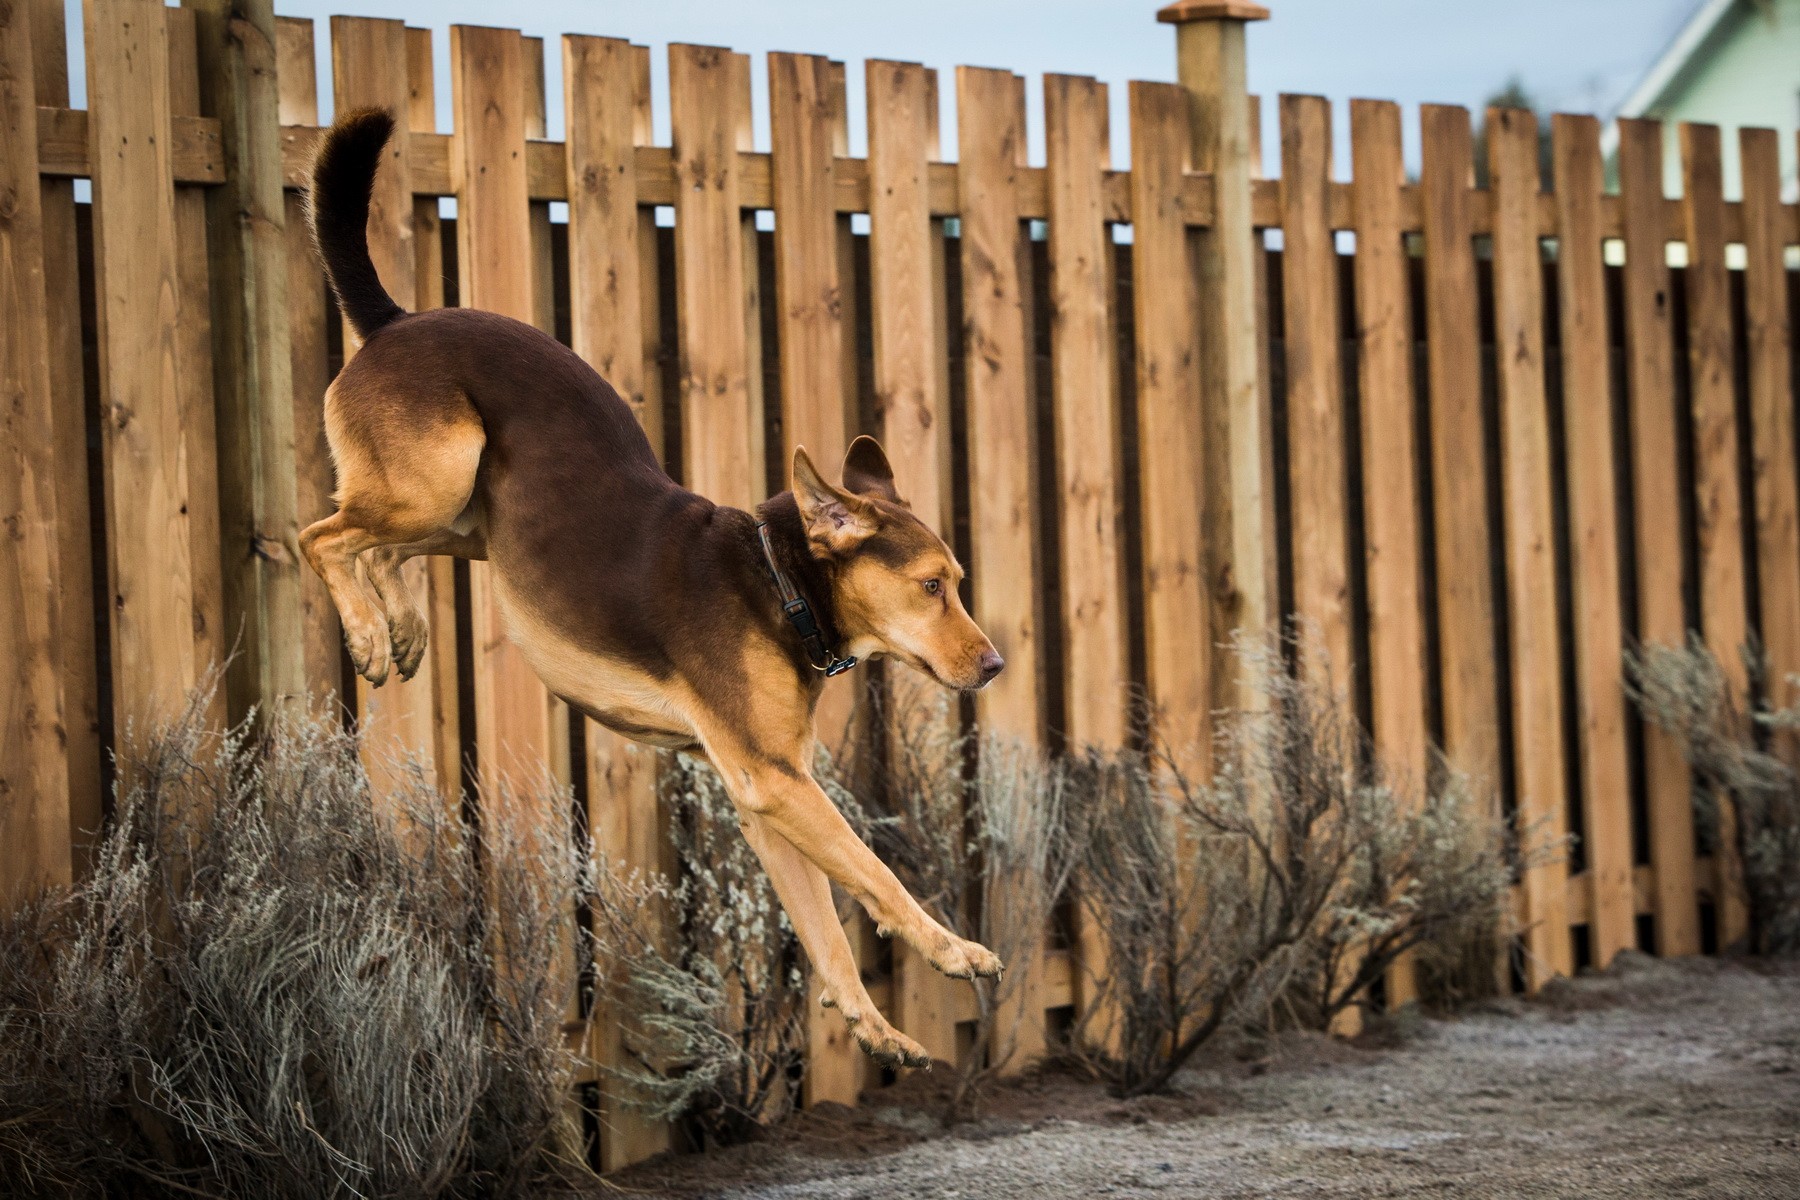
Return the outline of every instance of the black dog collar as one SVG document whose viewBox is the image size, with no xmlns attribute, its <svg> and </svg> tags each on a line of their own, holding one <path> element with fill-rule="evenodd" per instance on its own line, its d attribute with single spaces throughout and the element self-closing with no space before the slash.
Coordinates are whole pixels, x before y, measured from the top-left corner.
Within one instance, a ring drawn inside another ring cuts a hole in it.
<svg viewBox="0 0 1800 1200">
<path fill-rule="evenodd" d="M 774 554 L 766 522 L 759 522 L 757 527 L 766 564 L 774 579 L 781 599 L 783 612 L 799 636 L 811 665 L 829 677 L 836 676 L 856 666 L 858 661 L 855 657 L 839 657 L 826 643 L 824 635 L 811 607 L 778 564 Z"/>
</svg>

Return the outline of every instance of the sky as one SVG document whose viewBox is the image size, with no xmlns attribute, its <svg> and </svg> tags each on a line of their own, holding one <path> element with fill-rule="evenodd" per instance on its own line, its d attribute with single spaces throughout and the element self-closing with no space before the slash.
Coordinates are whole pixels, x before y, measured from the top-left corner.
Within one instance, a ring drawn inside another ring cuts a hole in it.
<svg viewBox="0 0 1800 1200">
<path fill-rule="evenodd" d="M 666 45 L 672 41 L 722 45 L 752 54 L 759 146 L 767 147 L 765 51 L 784 50 L 826 54 L 849 63 L 853 155 L 863 153 L 862 60 L 872 57 L 918 61 L 940 69 L 944 102 L 943 143 L 947 157 L 954 153 L 953 67 L 960 63 L 1009 69 L 1027 76 L 1033 162 L 1042 162 L 1041 77 L 1045 71 L 1092 75 L 1111 85 L 1116 165 L 1125 166 L 1125 81 L 1174 79 L 1174 30 L 1155 21 L 1156 0 L 651 0 L 619 5 L 586 0 L 526 0 L 501 7 L 490 0 L 276 0 L 277 13 L 324 22 L 334 12 L 393 18 L 436 28 L 441 128 L 449 128 L 448 26 L 453 23 L 512 25 L 547 39 L 552 137 L 561 137 L 559 33 L 572 32 L 624 37 L 651 46 L 660 141 L 666 141 Z M 1477 106 L 1516 74 L 1544 109 L 1607 114 L 1672 38 L 1697 0 L 1266 0 L 1273 19 L 1249 27 L 1249 86 L 1266 97 L 1289 91 L 1321 94 L 1336 102 L 1340 152 L 1347 140 L 1347 99 L 1358 96 L 1397 100 L 1408 108 L 1409 158 L 1416 135 L 1410 113 L 1422 101 Z M 321 35 L 321 114 L 328 112 L 329 64 Z M 72 33 L 80 29 L 79 0 L 70 0 Z M 1267 121 L 1270 154 L 1276 146 L 1272 119 Z"/>
</svg>

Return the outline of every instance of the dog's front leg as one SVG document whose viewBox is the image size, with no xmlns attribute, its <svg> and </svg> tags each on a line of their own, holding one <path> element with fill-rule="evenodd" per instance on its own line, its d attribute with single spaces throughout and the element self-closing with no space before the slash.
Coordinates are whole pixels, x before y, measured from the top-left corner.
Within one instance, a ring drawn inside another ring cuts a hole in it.
<svg viewBox="0 0 1800 1200">
<path fill-rule="evenodd" d="M 994 977 L 1002 971 L 1002 963 L 991 950 L 953 934 L 931 917 L 854 831 L 821 788 L 803 768 L 786 762 L 771 762 L 752 754 L 721 754 L 718 747 L 708 745 L 709 752 L 742 813 L 761 821 L 831 880 L 839 884 L 862 904 L 884 934 L 896 935 L 916 949 L 940 972 L 955 978 Z"/>
<path fill-rule="evenodd" d="M 847 936 L 837 916 L 827 877 L 759 816 L 744 814 L 741 821 L 743 833 L 765 868 L 822 985 L 822 1000 L 840 1011 L 861 1049 L 886 1065 L 929 1068 L 932 1059 L 919 1044 L 893 1027 L 876 1007 L 864 988 Z"/>
</svg>

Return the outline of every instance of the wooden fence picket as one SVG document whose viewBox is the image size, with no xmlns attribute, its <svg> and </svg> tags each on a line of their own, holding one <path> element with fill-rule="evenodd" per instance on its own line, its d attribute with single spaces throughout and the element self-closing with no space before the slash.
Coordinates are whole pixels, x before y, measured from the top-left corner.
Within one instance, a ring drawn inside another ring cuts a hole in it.
<svg viewBox="0 0 1800 1200">
<path fill-rule="evenodd" d="M 1123 507 L 1124 471 L 1114 305 L 1117 289 L 1111 231 L 1105 216 L 1104 177 L 1111 164 L 1106 85 L 1085 77 L 1047 75 L 1044 82 L 1049 198 L 1049 248 L 1054 413 L 1060 523 L 1063 668 L 1068 712 L 1062 715 L 1070 748 L 1115 752 L 1128 745 L 1131 693 Z M 1077 913 L 1078 952 L 1072 981 L 1077 1015 L 1086 1017 L 1095 1043 L 1109 1045 L 1116 1035 L 1117 1014 L 1094 1012 L 1100 983 L 1109 968 L 1099 925 L 1084 907 Z"/>
<path fill-rule="evenodd" d="M 0 904 L 10 910 L 42 886 L 69 883 L 73 870 L 68 760 L 63 741 L 63 643 L 60 632 L 57 512 L 58 463 L 49 364 L 51 342 L 45 300 L 45 250 L 29 8 L 21 3 L 0 11 L 0 194 L 9 198 L 0 216 L 0 301 L 7 315 L 0 323 L 0 393 L 7 401 L 0 415 L 0 513 L 6 514 L 7 536 L 0 540 L 0 724 L 0 797 Z"/>
<path fill-rule="evenodd" d="M 1542 251 L 1538 236 L 1539 130 L 1534 114 L 1516 109 L 1489 109 L 1486 118 L 1493 211 L 1493 274 L 1500 412 L 1503 511 L 1518 830 L 1527 844 L 1560 837 L 1566 828 L 1566 773 L 1552 477 L 1550 415 L 1544 368 Z M 1559 854 L 1528 859 L 1523 875 L 1527 985 L 1535 989 L 1552 976 L 1573 972 L 1573 950 L 1566 912 L 1567 859 Z"/>
<path fill-rule="evenodd" d="M 1477 798 L 1497 797 L 1500 778 L 1499 692 L 1485 429 L 1480 380 L 1476 277 L 1469 201 L 1472 143 L 1468 112 L 1457 106 L 1427 105 L 1422 107 L 1423 151 L 1420 187 L 1425 247 L 1425 291 L 1439 651 L 1438 671 L 1443 719 L 1443 747 L 1451 765 L 1469 776 Z"/>
<path fill-rule="evenodd" d="M 1740 130 L 1744 241 L 1745 337 L 1749 362 L 1748 383 L 1760 642 L 1767 659 L 1766 700 L 1777 709 L 1795 704 L 1794 676 L 1800 675 L 1800 486 L 1796 480 L 1792 340 L 1783 246 L 1796 238 L 1793 231 L 1783 229 L 1778 135 L 1770 129 Z M 1777 750 L 1791 766 L 1800 766 L 1800 736 L 1789 730 L 1775 736 Z"/>
<path fill-rule="evenodd" d="M 1351 696 L 1357 663 L 1353 660 L 1347 540 L 1348 501 L 1337 251 L 1328 212 L 1331 160 L 1331 111 L 1329 102 L 1316 96 L 1281 96 L 1283 280 L 1291 545 L 1295 613 L 1305 628 L 1301 668 L 1319 684 L 1329 683 L 1339 695 Z"/>
<path fill-rule="evenodd" d="M 1717 126 L 1683 123 L 1678 129 L 1683 171 L 1683 209 L 1688 260 L 1685 272 L 1691 410 L 1701 628 L 1705 642 L 1722 669 L 1745 736 L 1749 736 L 1746 650 L 1750 643 L 1732 322 L 1727 264 L 1721 140 Z M 1736 816 L 1733 804 L 1720 804 L 1714 855 L 1714 899 L 1720 947 L 1737 943 L 1749 930 L 1735 841 Z"/>
<path fill-rule="evenodd" d="M 285 195 L 290 307 L 289 322 L 298 525 L 302 529 L 334 512 L 335 472 L 327 443 L 323 415 L 323 398 L 331 379 L 326 283 L 309 228 L 305 192 L 291 189 Z M 300 580 L 304 629 L 303 660 L 309 695 L 318 705 L 355 699 L 354 689 L 346 689 L 341 629 L 336 607 L 321 577 L 308 569 Z M 316 127 L 319 122 L 316 80 L 314 29 L 311 19 L 278 18 L 279 121 L 283 127 Z"/>
<path fill-rule="evenodd" d="M 534 316 L 533 264 L 526 168 L 526 125 L 523 47 L 518 31 L 458 25 L 451 28 L 451 58 L 455 112 L 461 152 L 458 195 L 459 293 L 461 303 L 530 322 Z M 469 564 L 472 617 L 478 765 L 485 787 L 507 780 L 520 787 L 537 786 L 546 767 L 553 778 L 564 777 L 550 758 L 553 742 L 551 697 L 518 648 L 507 639 L 490 568 L 484 563 Z"/>
<path fill-rule="evenodd" d="M 958 66 L 957 85 L 962 274 L 970 483 L 973 613 L 1008 664 L 1004 673 L 977 696 L 977 720 L 986 733 L 1033 748 L 1043 743 L 1040 556 L 1035 498 L 1036 422 L 1032 408 L 1024 264 L 1026 249 L 1017 203 L 1016 173 L 1026 160 L 1023 80 L 1007 71 Z M 1043 1052 L 1045 1035 L 1042 1006 L 1035 1000 L 1042 986 L 1043 956 L 1038 953 L 996 1028 L 992 1052 L 1003 1070 L 1016 1071 Z"/>
<path fill-rule="evenodd" d="M 68 820 L 74 841 L 73 860 L 77 872 L 84 868 L 105 807 L 105 747 L 102 740 L 95 616 L 94 531 L 90 492 L 89 428 L 91 418 L 83 353 L 81 278 L 73 179 L 41 177 L 39 214 L 43 251 L 43 285 L 48 333 L 48 379 L 54 451 L 57 550 L 56 601 L 62 677 L 62 725 L 67 741 Z M 36 102 L 41 107 L 65 108 L 69 102 L 69 60 L 64 4 L 59 0 L 31 0 L 27 7 Z"/>
<path fill-rule="evenodd" d="M 1558 245 L 1557 266 L 1564 431 L 1571 546 L 1571 578 L 1578 742 L 1585 836 L 1582 848 L 1588 884 L 1590 950 L 1594 967 L 1605 968 L 1620 950 L 1636 946 L 1628 747 L 1626 741 L 1621 580 L 1614 422 L 1602 236 L 1603 167 L 1596 119 L 1558 114 L 1552 128 Z"/>
<path fill-rule="evenodd" d="M 1130 85 L 1132 253 L 1142 539 L 1141 564 L 1148 692 L 1157 737 L 1191 774 L 1203 770 L 1210 752 L 1212 694 L 1209 671 L 1215 655 L 1201 557 L 1205 485 L 1194 465 L 1202 461 L 1203 427 L 1195 401 L 1200 385 L 1195 290 L 1189 255 L 1183 175 L 1189 144 L 1187 96 L 1176 86 L 1133 81 Z"/>
<path fill-rule="evenodd" d="M 1637 639 L 1645 645 L 1682 646 L 1687 625 L 1684 601 L 1685 553 L 1677 533 L 1682 527 L 1675 400 L 1671 284 L 1666 255 L 1668 229 L 1663 200 L 1663 140 L 1660 122 L 1621 118 L 1619 126 L 1618 170 L 1625 256 L 1624 284 L 1633 510 L 1636 549 Z M 1692 954 L 1700 950 L 1690 774 L 1677 738 L 1646 723 L 1644 734 L 1657 953 L 1668 955 Z"/>
<path fill-rule="evenodd" d="M 1422 551 L 1415 393 L 1412 378 L 1412 327 L 1400 201 L 1404 178 L 1400 108 L 1390 102 L 1353 100 L 1351 116 L 1360 418 L 1369 663 L 1374 748 L 1396 785 L 1418 796 L 1429 785 L 1430 739 L 1425 709 L 1426 683 Z M 1402 1003 L 1416 995 L 1415 971 L 1410 960 L 1398 965 L 1386 981 L 1390 1003 Z"/>
<path fill-rule="evenodd" d="M 639 214 L 634 157 L 637 140 L 636 64 L 648 51 L 621 40 L 565 35 L 563 53 L 568 154 L 571 335 L 574 349 L 610 382 L 640 418 L 661 457 L 661 422 L 648 412 L 643 310 L 656 306 L 642 288 Z M 664 831 L 658 810 L 655 752 L 591 722 L 585 724 L 590 829 L 595 854 L 619 871 L 653 871 L 661 864 Z M 619 1084 L 601 1077 L 601 1160 L 606 1169 L 615 1169 L 667 1149 L 672 1141 L 669 1126 L 643 1118 L 624 1104 Z M 591 1048 L 601 1067 L 621 1068 L 630 1061 L 619 1021 L 602 1006 L 596 1011 Z"/>
<path fill-rule="evenodd" d="M 866 67 L 870 193 L 869 261 L 874 384 L 879 437 L 895 471 L 898 485 L 920 519 L 947 539 L 953 537 L 949 400 L 941 369 L 945 361 L 940 255 L 930 210 L 929 168 L 938 116 L 930 72 L 917 65 L 870 60 Z M 956 1016 L 960 984 L 941 977 L 924 957 L 903 944 L 894 945 L 893 1021 L 937 1060 L 951 1063 L 957 1059 Z"/>
<path fill-rule="evenodd" d="M 93 213 L 101 404 L 107 469 L 107 522 L 112 596 L 111 648 L 115 729 L 144 728 L 179 711 L 204 665 L 196 662 L 193 629 L 192 557 L 178 337 L 184 315 L 172 155 L 167 10 L 156 0 L 96 0 L 85 7 L 94 200 Z"/>
<path fill-rule="evenodd" d="M 368 230 L 368 247 L 382 283 L 398 305 L 409 312 L 419 310 L 416 214 L 411 168 L 411 139 L 406 135 L 412 98 L 406 27 L 398 20 L 333 17 L 331 24 L 334 106 L 341 113 L 361 108 L 381 108 L 394 114 L 399 126 L 374 181 Z M 357 679 L 357 706 L 364 759 L 378 794 L 400 785 L 411 761 L 437 783 L 451 777 L 439 769 L 436 706 L 440 697 L 436 677 L 439 656 L 429 651 L 429 644 L 455 640 L 454 626 L 431 622 L 433 578 L 427 557 L 406 562 L 400 571 L 406 586 L 428 619 L 428 651 L 411 681 L 394 674 L 379 690 Z M 346 327 L 343 338 L 347 363 L 357 350 L 354 334 Z"/>
</svg>

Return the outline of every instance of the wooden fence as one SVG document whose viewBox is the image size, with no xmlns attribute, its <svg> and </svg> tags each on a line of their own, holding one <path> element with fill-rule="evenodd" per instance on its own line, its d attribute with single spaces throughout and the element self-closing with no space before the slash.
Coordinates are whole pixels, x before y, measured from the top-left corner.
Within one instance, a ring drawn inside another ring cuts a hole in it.
<svg viewBox="0 0 1800 1200">
<path fill-rule="evenodd" d="M 1467 110 L 1424 107 L 1420 175 L 1408 180 L 1396 105 L 1352 101 L 1351 181 L 1332 178 L 1331 104 L 1307 95 L 1260 107 L 1245 91 L 1245 3 L 1184 0 L 1160 14 L 1176 28 L 1180 83 L 1130 83 L 1129 173 L 1111 168 L 1107 86 L 1083 77 L 1045 77 L 1046 165 L 1026 163 L 1025 80 L 1004 70 L 956 69 L 957 163 L 940 161 L 938 73 L 910 63 L 866 63 L 868 158 L 850 159 L 844 65 L 804 54 L 768 55 L 770 150 L 752 144 L 750 58 L 696 45 L 668 49 L 673 148 L 652 144 L 649 50 L 602 37 L 563 38 L 566 141 L 546 141 L 545 43 L 502 28 L 450 30 L 454 131 L 437 129 L 431 32 L 384 20 L 332 18 L 333 107 L 390 106 L 408 126 L 378 177 L 369 241 L 385 284 L 408 309 L 467 303 L 526 319 L 568 341 L 629 399 L 676 477 L 719 501 L 747 506 L 780 486 L 793 444 L 831 463 L 856 431 L 881 436 L 920 515 L 949 534 L 972 571 L 972 607 L 1013 666 L 973 707 L 982 727 L 1048 746 L 1128 742 L 1131 692 L 1147 694 L 1171 744 L 1205 746 L 1210 712 L 1239 698 L 1220 641 L 1292 613 L 1312 621 L 1387 760 L 1420 776 L 1434 742 L 1524 822 L 1580 835 L 1570 859 L 1532 867 L 1519 883 L 1524 986 L 1637 946 L 1677 955 L 1731 942 L 1744 931 L 1744 905 L 1697 843 L 1688 772 L 1671 740 L 1639 725 L 1621 691 L 1621 646 L 1700 632 L 1747 689 L 1737 648 L 1757 638 L 1778 681 L 1800 670 L 1800 560 L 1794 418 L 1800 209 L 1781 203 L 1776 136 L 1742 130 L 1743 201 L 1723 199 L 1718 129 L 1683 126 L 1684 199 L 1665 199 L 1658 125 L 1623 122 L 1615 194 L 1607 191 L 1597 122 L 1559 114 L 1546 131 L 1529 112 L 1485 114 L 1485 187 L 1472 186 L 1476 142 Z M 597 848 L 633 864 L 659 860 L 654 756 L 569 716 L 503 638 L 484 565 L 420 559 L 407 567 L 431 614 L 433 652 L 415 680 L 373 692 L 350 683 L 325 589 L 298 565 L 295 530 L 330 509 L 320 399 L 348 347 L 309 245 L 300 195 L 320 117 L 311 22 L 274 19 L 268 0 L 88 0 L 84 19 L 89 108 L 70 109 L 61 0 L 0 5 L 0 671 L 0 891 L 70 878 L 108 802 L 108 749 L 236 646 L 219 715 L 338 694 L 366 725 L 375 769 L 396 743 L 426 757 L 446 786 L 547 761 L 586 807 Z M 901 951 L 888 963 L 858 927 L 876 998 L 928 1048 L 951 1057 L 967 995 Z M 1048 956 L 1026 1005 L 1021 1062 L 1082 996 L 1082 937 Z M 873 1077 L 832 1013 L 815 1019 L 805 1093 L 849 1102 Z M 608 1112 L 603 1157 L 616 1165 L 666 1145 L 667 1131 Z M 1279 179 L 1259 161 L 1265 107 L 1281 124 Z M 827 696 L 826 727 L 843 727 L 856 684 Z M 596 1054 L 618 1055 L 615 1027 L 600 1021 Z"/>
</svg>

